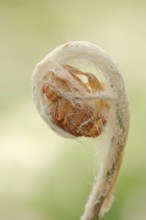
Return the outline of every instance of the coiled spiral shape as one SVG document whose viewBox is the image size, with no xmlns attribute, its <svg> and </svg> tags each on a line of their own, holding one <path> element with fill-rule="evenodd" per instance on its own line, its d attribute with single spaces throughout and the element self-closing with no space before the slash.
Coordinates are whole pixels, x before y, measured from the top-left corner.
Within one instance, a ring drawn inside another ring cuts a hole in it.
<svg viewBox="0 0 146 220">
<path fill-rule="evenodd" d="M 116 63 L 113 60 L 106 52 L 99 47 L 88 42 L 78 41 L 76 42 L 70 42 L 57 48 L 47 55 L 36 67 L 33 74 L 33 96 L 36 107 L 41 116 L 48 125 L 60 135 L 73 138 L 82 136 L 86 137 L 95 138 L 104 132 L 106 125 L 110 127 L 110 139 L 107 147 L 106 154 L 102 163 L 98 177 L 85 208 L 85 211 L 81 219 L 84 220 L 99 220 L 110 207 L 112 199 L 112 194 L 114 187 L 122 161 L 128 133 L 129 125 L 129 107 L 127 95 L 122 77 Z M 74 60 L 84 61 L 93 66 L 95 70 L 99 69 L 102 73 L 104 77 L 103 81 L 99 79 L 97 71 L 85 71 L 69 63 L 74 63 Z"/>
</svg>

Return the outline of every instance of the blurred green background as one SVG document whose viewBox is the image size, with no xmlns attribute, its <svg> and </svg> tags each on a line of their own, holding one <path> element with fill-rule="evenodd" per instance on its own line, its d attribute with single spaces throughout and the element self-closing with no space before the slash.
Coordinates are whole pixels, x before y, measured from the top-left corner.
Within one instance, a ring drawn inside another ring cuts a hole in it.
<svg viewBox="0 0 146 220">
<path fill-rule="evenodd" d="M 87 40 L 102 47 L 112 55 L 119 64 L 128 89 L 131 109 L 131 120 L 129 137 L 127 145 L 125 158 L 116 187 L 115 194 L 115 200 L 109 213 L 105 215 L 104 220 L 146 220 L 146 148 L 145 144 L 146 126 L 145 118 L 146 108 L 145 96 L 146 80 L 146 1 L 138 0 L 108 1 L 93 0 L 89 1 L 77 0 L 72 1 L 62 0 L 0 0 L 0 105 L 0 219 L 5 220 L 78 220 L 82 214 L 97 171 L 94 153 L 95 151 L 95 143 L 88 142 L 85 147 L 81 144 L 75 141 L 65 140 L 59 137 L 48 128 L 37 113 L 32 100 L 31 89 L 31 75 L 35 65 L 39 61 L 48 53 L 57 46 L 68 41 L 75 40 Z"/>
</svg>

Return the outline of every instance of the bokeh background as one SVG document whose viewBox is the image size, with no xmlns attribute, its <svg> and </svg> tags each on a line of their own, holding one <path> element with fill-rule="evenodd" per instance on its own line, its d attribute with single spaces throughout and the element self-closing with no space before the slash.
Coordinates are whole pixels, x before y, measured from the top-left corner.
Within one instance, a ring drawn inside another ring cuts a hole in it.
<svg viewBox="0 0 146 220">
<path fill-rule="evenodd" d="M 0 0 L 0 219 L 5 220 L 78 220 L 82 214 L 97 171 L 94 153 L 95 151 L 95 143 L 86 142 L 85 147 L 81 144 L 73 140 L 65 140 L 51 131 L 42 120 L 37 113 L 32 100 L 31 89 L 31 75 L 35 65 L 39 61 L 48 53 L 57 46 L 68 41 L 75 40 L 86 40 L 99 45 L 111 54 L 119 64 L 128 89 L 131 111 L 131 118 L 129 138 L 127 145 L 125 158 L 116 187 L 115 194 L 115 199 L 111 211 L 105 215 L 104 220 L 146 220 L 146 148 L 145 144 L 146 132 L 146 124 L 145 120 L 146 106 L 145 96 L 146 80 L 146 0 L 136 0 L 108 1 L 93 0 L 89 1 L 81 0 L 5 0 Z"/>
</svg>

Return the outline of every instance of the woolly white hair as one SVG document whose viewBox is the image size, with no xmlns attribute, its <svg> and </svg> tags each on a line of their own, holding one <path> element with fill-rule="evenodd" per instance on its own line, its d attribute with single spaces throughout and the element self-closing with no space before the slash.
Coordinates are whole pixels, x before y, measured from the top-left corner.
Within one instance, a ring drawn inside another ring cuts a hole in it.
<svg viewBox="0 0 146 220">
<path fill-rule="evenodd" d="M 101 54 L 103 54 L 103 50 L 99 48 L 88 42 L 70 42 L 57 48 L 47 55 L 42 61 L 37 64 L 33 74 L 33 96 L 35 104 L 41 116 L 50 127 L 54 130 L 60 135 L 64 137 L 74 138 L 73 136 L 65 132 L 51 122 L 49 112 L 48 103 L 44 97 L 42 93 L 42 86 L 44 82 L 44 79 L 48 77 L 50 72 L 52 72 L 58 76 L 59 78 L 68 80 L 72 84 L 79 88 L 81 86 L 75 80 L 63 66 L 65 64 L 75 59 L 81 59 L 86 61 L 90 61 L 92 65 L 101 70 L 106 76 L 106 90 L 100 93 L 97 92 L 93 94 L 89 94 L 82 92 L 83 88 L 80 89 L 81 93 L 71 94 L 72 93 L 63 92 L 60 87 L 57 92 L 60 92 L 62 96 L 75 101 L 98 99 L 103 100 L 113 100 L 114 98 L 111 87 L 108 73 L 109 69 L 108 70 L 109 65 L 104 64 Z"/>
</svg>

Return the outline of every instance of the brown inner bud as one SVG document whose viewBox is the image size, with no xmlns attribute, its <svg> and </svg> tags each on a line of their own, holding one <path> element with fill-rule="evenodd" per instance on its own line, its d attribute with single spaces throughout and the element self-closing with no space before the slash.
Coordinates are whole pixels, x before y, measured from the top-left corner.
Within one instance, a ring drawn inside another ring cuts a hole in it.
<svg viewBox="0 0 146 220">
<path fill-rule="evenodd" d="M 64 65 L 64 67 L 69 73 L 72 77 L 74 83 L 67 79 L 62 79 L 53 73 L 52 72 L 49 80 L 45 81 L 43 86 L 42 91 L 50 103 L 49 107 L 52 120 L 52 122 L 65 131 L 77 137 L 81 136 L 90 137 L 95 137 L 99 136 L 102 132 L 106 123 L 106 118 L 105 116 L 109 108 L 108 102 L 104 100 L 91 100 L 87 101 L 83 100 L 78 102 L 73 101 L 71 98 L 74 94 L 93 94 L 104 90 L 104 86 L 93 74 L 80 71 L 80 70 L 69 65 Z M 70 93 L 70 99 L 63 96 L 60 91 L 64 92 Z M 82 81 L 82 77 L 86 77 L 86 82 Z"/>
</svg>

